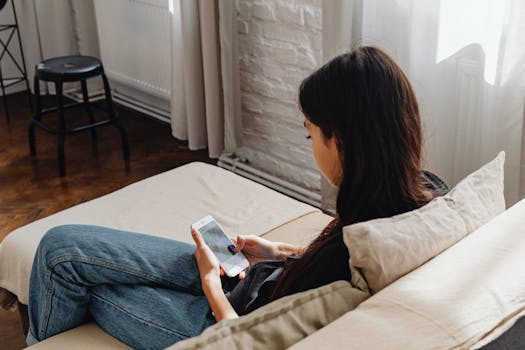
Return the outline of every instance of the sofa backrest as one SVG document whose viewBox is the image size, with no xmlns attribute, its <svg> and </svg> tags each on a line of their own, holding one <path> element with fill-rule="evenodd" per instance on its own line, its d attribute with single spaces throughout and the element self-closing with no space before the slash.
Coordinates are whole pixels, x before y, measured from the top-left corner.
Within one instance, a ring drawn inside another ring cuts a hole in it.
<svg viewBox="0 0 525 350">
<path fill-rule="evenodd" d="M 525 223 L 525 198 L 430 261 L 379 292 L 348 313 L 293 346 L 294 350 L 344 347 L 351 344 L 353 349 L 465 349 L 487 342 L 512 326 L 517 319 L 525 313 Z"/>
</svg>

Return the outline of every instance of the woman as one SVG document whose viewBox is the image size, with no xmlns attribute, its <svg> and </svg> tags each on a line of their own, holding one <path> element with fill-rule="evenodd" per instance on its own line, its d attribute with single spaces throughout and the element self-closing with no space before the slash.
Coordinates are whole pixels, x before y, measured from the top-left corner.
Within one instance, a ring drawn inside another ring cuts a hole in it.
<svg viewBox="0 0 525 350">
<path fill-rule="evenodd" d="M 312 142 L 313 155 L 321 172 L 326 179 L 339 188 L 335 218 L 306 249 L 253 236 L 240 236 L 234 239 L 235 246 L 250 259 L 250 269 L 238 279 L 222 276 L 218 262 L 197 231 L 191 231 L 196 246 L 172 240 L 92 226 L 70 225 L 53 228 L 42 239 L 33 264 L 29 299 L 30 329 L 28 345 L 82 324 L 90 316 L 108 333 L 135 348 L 144 349 L 163 348 L 180 340 L 200 334 L 207 327 L 219 321 L 238 317 L 283 296 L 313 288 L 338 280 L 350 280 L 349 255 L 342 238 L 342 227 L 356 222 L 395 215 L 418 208 L 447 191 L 447 186 L 436 176 L 421 169 L 422 136 L 417 102 L 409 82 L 396 63 L 378 48 L 363 47 L 335 58 L 304 80 L 300 88 L 299 101 L 305 117 L 304 125 Z"/>
</svg>

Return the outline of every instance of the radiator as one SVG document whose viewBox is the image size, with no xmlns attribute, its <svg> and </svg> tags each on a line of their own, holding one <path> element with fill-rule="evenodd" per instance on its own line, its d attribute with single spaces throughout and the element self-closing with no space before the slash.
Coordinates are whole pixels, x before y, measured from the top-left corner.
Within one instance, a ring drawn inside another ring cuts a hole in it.
<svg viewBox="0 0 525 350">
<path fill-rule="evenodd" d="M 101 57 L 108 77 L 111 83 L 114 98 L 117 102 L 167 122 L 170 120 L 171 78 L 171 15 L 169 11 L 169 0 L 94 0 L 95 10 Z"/>
<path fill-rule="evenodd" d="M 244 161 L 233 153 L 225 153 L 220 157 L 217 165 L 249 179 L 262 184 L 277 191 L 311 205 L 321 208 L 322 204 L 322 199 L 320 194 L 312 190 L 296 185 L 281 178 L 272 175 L 267 172 L 251 166 L 248 162 Z"/>
</svg>

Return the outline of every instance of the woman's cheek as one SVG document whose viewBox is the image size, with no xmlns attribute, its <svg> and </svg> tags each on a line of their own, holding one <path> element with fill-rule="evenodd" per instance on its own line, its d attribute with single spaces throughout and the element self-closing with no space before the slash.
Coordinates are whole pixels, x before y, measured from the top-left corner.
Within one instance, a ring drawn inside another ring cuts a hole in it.
<svg viewBox="0 0 525 350">
<path fill-rule="evenodd" d="M 314 142 L 312 145 L 312 149 L 314 158 L 316 162 L 318 168 L 323 176 L 324 177 L 329 181 L 331 181 L 330 176 L 330 171 L 329 171 L 331 167 L 329 163 L 329 159 L 325 151 L 322 147 L 320 147 L 318 143 Z"/>
</svg>

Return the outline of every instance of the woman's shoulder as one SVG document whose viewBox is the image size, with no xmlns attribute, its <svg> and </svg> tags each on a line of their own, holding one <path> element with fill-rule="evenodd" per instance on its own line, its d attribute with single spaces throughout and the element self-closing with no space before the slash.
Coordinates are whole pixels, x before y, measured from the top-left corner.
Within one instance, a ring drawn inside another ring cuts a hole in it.
<svg viewBox="0 0 525 350">
<path fill-rule="evenodd" d="M 441 196 L 446 194 L 450 190 L 448 186 L 445 182 L 445 181 L 435 174 L 429 171 L 425 170 L 422 171 L 422 176 L 424 177 L 427 188 L 431 189 L 435 192 L 437 196 Z"/>
</svg>

